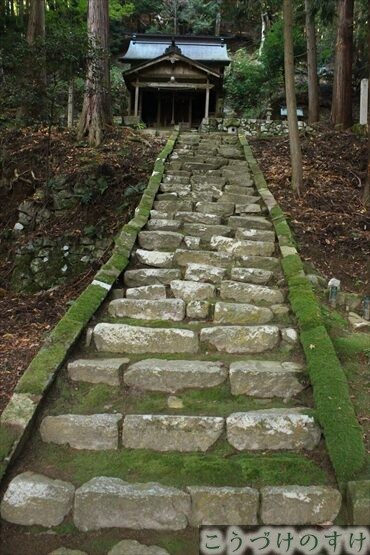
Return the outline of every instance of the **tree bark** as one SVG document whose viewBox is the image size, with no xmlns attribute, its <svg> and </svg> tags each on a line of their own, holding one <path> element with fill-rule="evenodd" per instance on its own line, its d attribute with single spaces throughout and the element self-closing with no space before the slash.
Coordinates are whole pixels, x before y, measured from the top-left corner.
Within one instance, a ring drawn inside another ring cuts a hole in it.
<svg viewBox="0 0 370 555">
<path fill-rule="evenodd" d="M 87 135 L 90 144 L 97 146 L 102 143 L 105 127 L 111 124 L 112 120 L 111 112 L 110 83 L 109 44 L 109 27 L 108 0 L 89 0 L 88 15 L 88 31 L 90 42 L 90 53 L 88 63 L 87 74 L 83 107 L 79 125 L 79 138 Z"/>
<path fill-rule="evenodd" d="M 308 81 L 309 110 L 308 117 L 308 122 L 311 124 L 319 121 L 320 117 L 319 94 L 319 83 L 317 71 L 317 48 L 315 24 L 315 17 L 313 11 L 313 4 L 312 0 L 305 0 L 306 22 L 307 48 Z"/>
<path fill-rule="evenodd" d="M 353 30 L 354 8 L 354 0 L 339 0 L 338 5 L 338 21 L 335 62 L 333 92 L 331 118 L 333 125 L 340 125 L 345 129 L 351 127 L 353 123 L 352 114 L 352 76 L 353 54 Z"/>
<path fill-rule="evenodd" d="M 294 47 L 293 44 L 293 9 L 292 0 L 283 0 L 283 7 L 284 31 L 284 56 L 286 97 L 287 105 L 289 136 L 292 171 L 292 187 L 295 193 L 299 195 L 302 188 L 303 180 L 303 170 L 302 153 L 299 132 L 297 114 L 297 107 L 295 85 Z"/>
<path fill-rule="evenodd" d="M 31 0 L 29 17 L 26 38 L 27 42 L 31 47 L 35 42 L 36 40 L 45 38 L 45 0 Z"/>
<path fill-rule="evenodd" d="M 368 157 L 367 174 L 367 178 L 364 191 L 363 200 L 365 207 L 370 208 L 370 3 L 369 1 L 368 10 L 368 73 L 369 83 L 368 106 Z M 370 271 L 370 265 L 369 268 Z"/>
</svg>

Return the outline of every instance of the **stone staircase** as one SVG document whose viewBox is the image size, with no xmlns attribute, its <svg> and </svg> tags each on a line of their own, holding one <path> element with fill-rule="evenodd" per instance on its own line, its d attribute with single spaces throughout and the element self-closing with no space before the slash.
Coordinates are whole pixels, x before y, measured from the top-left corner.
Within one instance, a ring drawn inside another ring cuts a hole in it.
<svg viewBox="0 0 370 555">
<path fill-rule="evenodd" d="M 120 452 L 139 450 L 150 461 L 151 453 L 208 454 L 232 459 L 238 453 L 268 456 L 278 453 L 296 453 L 306 457 L 325 457 L 321 431 L 314 418 L 299 339 L 291 315 L 272 224 L 258 194 L 236 137 L 218 134 L 182 133 L 171 156 L 146 229 L 139 234 L 130 267 L 89 335 L 92 344 L 80 348 L 66 368 L 63 386 L 69 388 L 109 387 L 118 404 L 111 413 L 107 401 L 84 415 L 75 403 L 75 412 L 64 413 L 51 402 L 40 419 L 39 430 L 42 443 L 63 450 Z M 80 532 L 115 528 L 145 531 L 162 530 L 175 532 L 204 524 L 317 524 L 334 520 L 340 510 L 341 498 L 330 477 L 327 484 L 260 484 L 261 488 L 208 483 L 181 487 L 121 480 L 120 476 L 96 476 L 82 485 L 40 472 L 43 463 L 29 465 L 23 460 L 9 485 L 2 502 L 2 516 L 5 521 L 22 526 L 37 524 L 55 527 L 68 517 Z M 235 397 L 235 409 L 224 414 L 216 400 L 211 413 L 209 396 L 221 388 L 231 408 Z M 188 392 L 198 393 L 198 410 L 186 401 Z M 156 410 L 147 413 L 141 408 L 143 399 L 151 403 Z M 239 411 L 245 400 L 252 410 Z"/>
</svg>

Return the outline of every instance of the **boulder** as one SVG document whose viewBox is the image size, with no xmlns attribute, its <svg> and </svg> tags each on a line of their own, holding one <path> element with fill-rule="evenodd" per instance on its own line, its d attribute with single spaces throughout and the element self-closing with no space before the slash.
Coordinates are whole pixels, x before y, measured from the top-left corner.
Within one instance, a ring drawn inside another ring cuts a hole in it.
<svg viewBox="0 0 370 555">
<path fill-rule="evenodd" d="M 232 354 L 259 353 L 275 348 L 278 344 L 279 340 L 279 328 L 275 326 L 217 326 L 209 328 L 203 328 L 200 333 L 200 340 L 206 347 L 214 349 L 220 352 L 224 352 Z"/>
</svg>

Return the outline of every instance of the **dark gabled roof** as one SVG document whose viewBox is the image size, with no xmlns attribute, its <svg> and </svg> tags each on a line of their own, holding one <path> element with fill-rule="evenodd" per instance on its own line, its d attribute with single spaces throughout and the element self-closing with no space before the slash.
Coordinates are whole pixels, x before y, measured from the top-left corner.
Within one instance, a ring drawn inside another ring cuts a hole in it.
<svg viewBox="0 0 370 555">
<path fill-rule="evenodd" d="M 152 60 L 146 61 L 127 70 L 123 72 L 123 76 L 128 76 L 136 73 L 148 67 L 159 64 L 163 61 L 167 60 L 172 61 L 176 60 L 178 61 L 182 61 L 197 68 L 206 73 L 218 78 L 222 77 L 219 72 L 189 58 L 170 49 L 168 49 L 169 51 L 161 56 Z"/>
<path fill-rule="evenodd" d="M 171 46 L 174 42 L 181 51 L 183 56 L 192 60 L 205 63 L 210 62 L 216 62 L 226 64 L 230 63 L 230 59 L 228 55 L 227 47 L 224 41 L 221 37 L 176 36 L 175 36 L 143 34 L 145 35 L 133 35 L 130 42 L 128 50 L 121 60 L 127 63 L 144 61 L 158 58 L 165 54 L 167 48 Z"/>
</svg>

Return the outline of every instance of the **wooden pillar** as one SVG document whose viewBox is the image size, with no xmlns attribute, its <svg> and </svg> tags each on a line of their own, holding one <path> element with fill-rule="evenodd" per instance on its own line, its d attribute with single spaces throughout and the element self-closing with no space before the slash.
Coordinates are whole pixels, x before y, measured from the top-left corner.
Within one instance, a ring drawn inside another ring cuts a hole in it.
<svg viewBox="0 0 370 555">
<path fill-rule="evenodd" d="M 161 121 L 161 101 L 160 92 L 158 91 L 157 109 L 157 127 L 160 127 Z"/>
<path fill-rule="evenodd" d="M 139 87 L 137 83 L 135 86 L 135 101 L 134 112 L 134 116 L 136 117 L 138 116 L 139 108 Z"/>
<path fill-rule="evenodd" d="M 173 92 L 172 101 L 172 114 L 171 125 L 174 125 L 175 123 L 175 92 Z"/>
<path fill-rule="evenodd" d="M 191 95 L 189 98 L 189 114 L 188 116 L 190 128 L 192 127 L 192 115 L 193 103 L 193 99 Z"/>
</svg>

